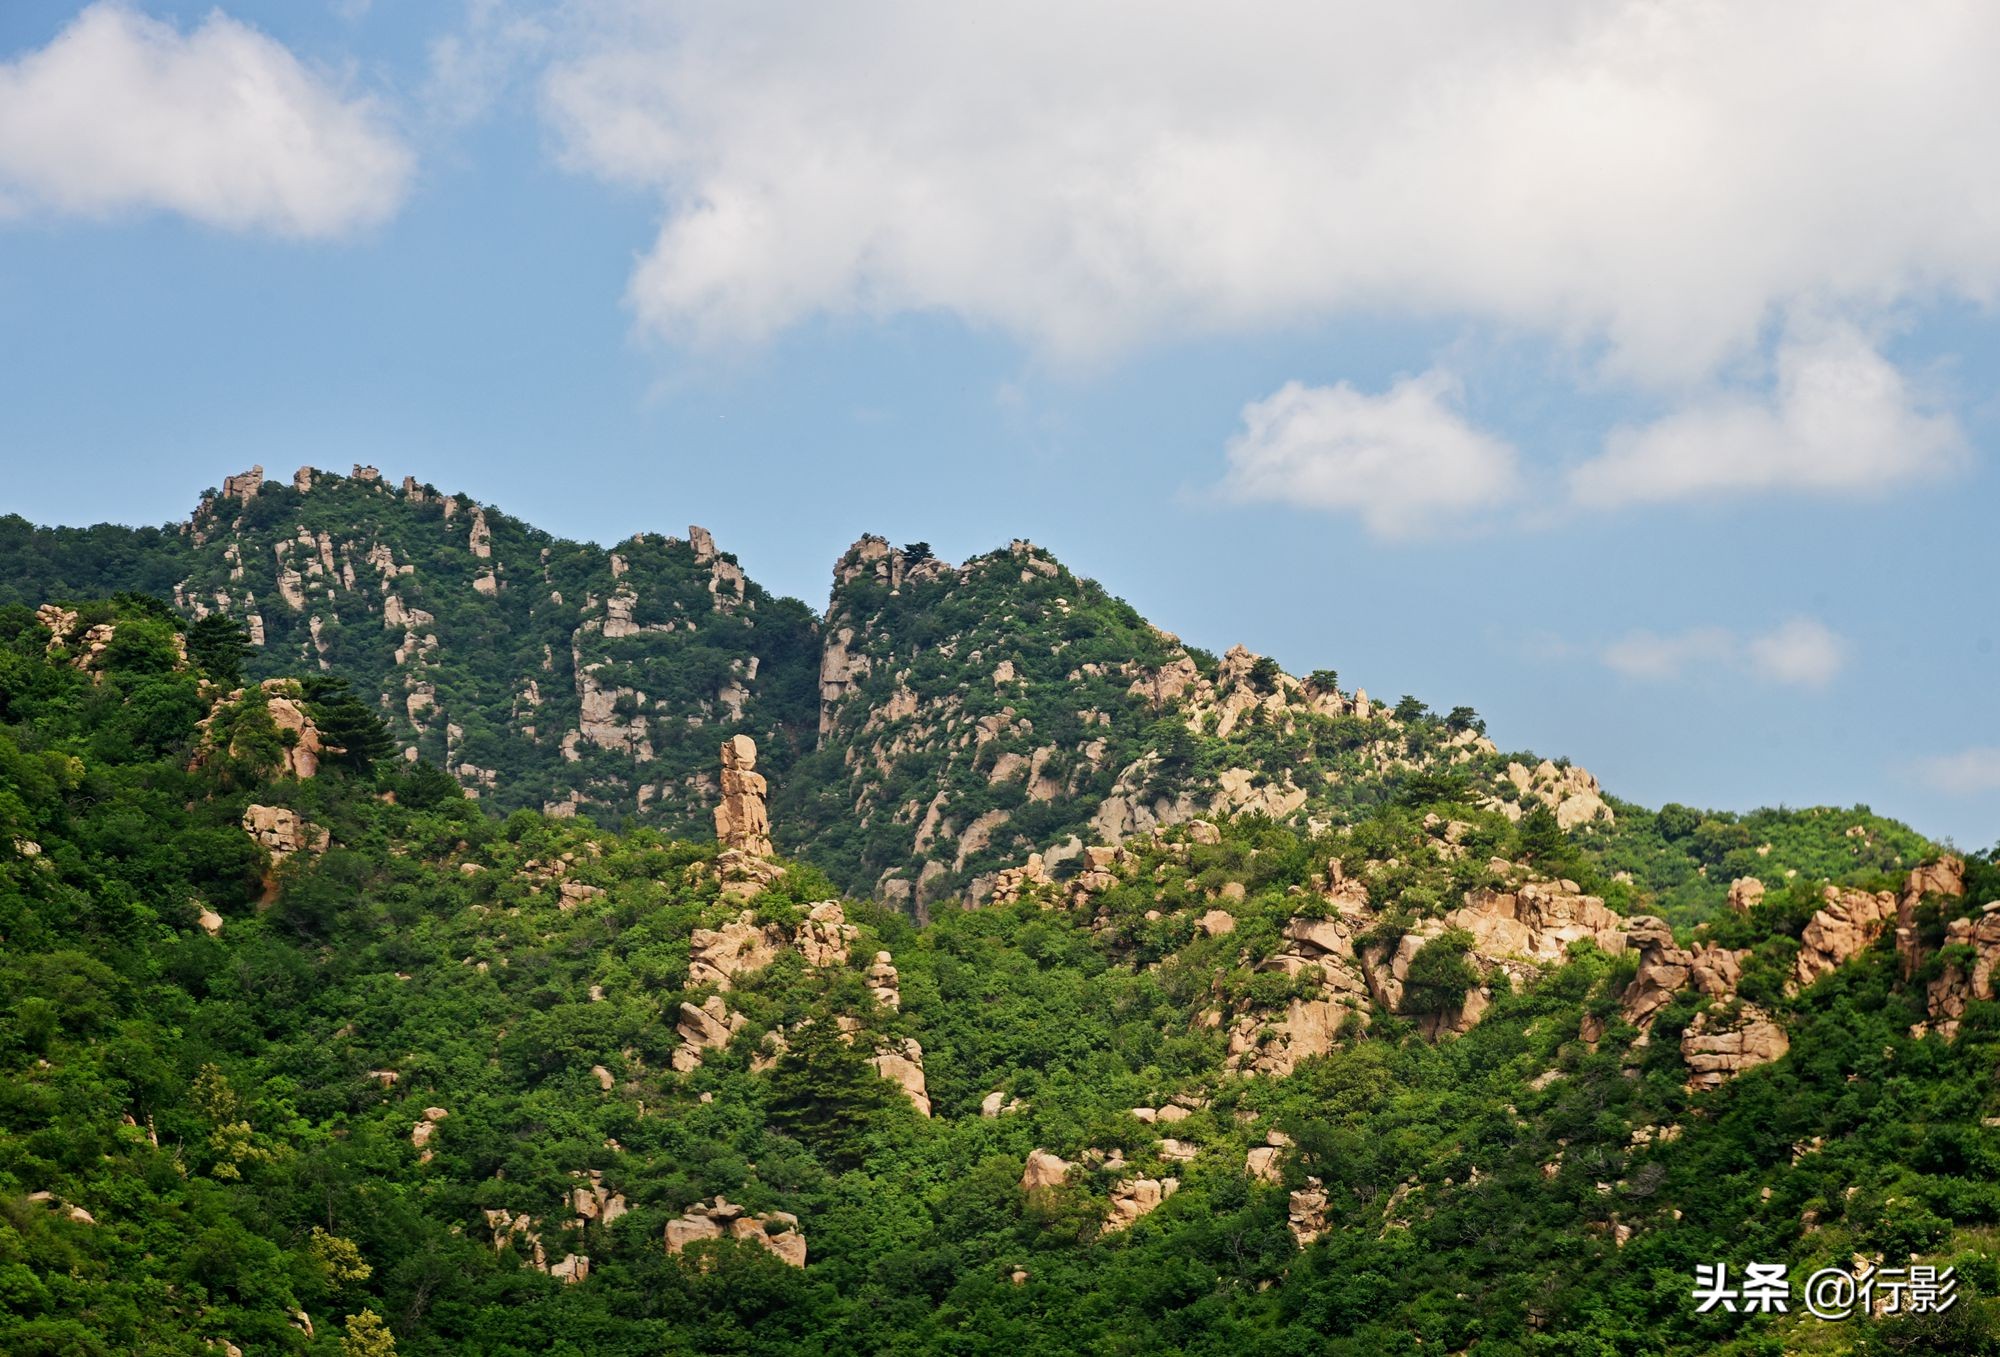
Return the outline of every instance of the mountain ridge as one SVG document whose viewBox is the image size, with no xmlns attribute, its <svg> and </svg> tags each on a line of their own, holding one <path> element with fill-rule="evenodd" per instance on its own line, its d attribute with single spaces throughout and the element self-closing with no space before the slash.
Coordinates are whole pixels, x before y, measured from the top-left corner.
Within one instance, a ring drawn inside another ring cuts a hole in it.
<svg viewBox="0 0 2000 1357">
<path fill-rule="evenodd" d="M 920 913 L 948 895 L 979 901 L 1033 853 L 1059 871 L 1087 847 L 1197 816 L 1255 811 L 1302 827 L 1340 822 L 1394 799 L 1415 779 L 1461 779 L 1503 811 L 1547 801 L 1569 831 L 1622 840 L 1616 801 L 1579 767 L 1495 747 L 1470 707 L 1435 715 L 1414 699 L 1383 705 L 1326 670 L 1299 678 L 1238 646 L 1220 658 L 1187 645 L 1025 539 L 954 564 L 866 533 L 835 562 L 825 610 L 767 592 L 699 526 L 684 539 L 641 532 L 610 547 L 564 541 L 472 498 L 357 465 L 346 477 L 304 466 L 287 482 L 252 470 L 224 478 L 177 529 L 34 529 L 17 519 L 0 522 L 0 596 L 35 602 L 136 590 L 166 597 L 190 619 L 216 611 L 243 622 L 258 649 L 249 672 L 268 678 L 302 665 L 344 673 L 372 694 L 406 757 L 430 759 L 491 804 L 700 832 L 715 791 L 714 739 L 739 732 L 756 740 L 776 784 L 772 833 L 782 848 L 812 857 L 844 886 Z M 1729 845 L 1682 874 L 1669 916 L 1689 920 L 1720 908 L 1729 880 L 1825 866 L 1757 859 L 1755 842 Z M 1855 819 L 1890 867 L 1920 851 L 1921 840 L 1856 808 Z"/>
</svg>

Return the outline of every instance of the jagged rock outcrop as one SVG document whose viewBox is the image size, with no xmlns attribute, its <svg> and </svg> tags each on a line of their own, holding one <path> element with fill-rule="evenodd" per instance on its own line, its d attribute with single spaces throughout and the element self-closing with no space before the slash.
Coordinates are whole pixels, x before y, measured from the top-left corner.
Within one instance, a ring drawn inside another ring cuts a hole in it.
<svg viewBox="0 0 2000 1357">
<path fill-rule="evenodd" d="M 1896 926 L 1896 946 L 1903 976 L 1906 980 L 1913 975 L 1921 959 L 1921 946 L 1916 927 L 1916 910 L 1929 898 L 1952 900 L 1963 898 L 1965 891 L 1965 865 L 1963 859 L 1954 854 L 1943 854 L 1935 861 L 1918 866 L 1909 873 L 1898 899 Z"/>
<path fill-rule="evenodd" d="M 717 929 L 695 928 L 690 936 L 689 987 L 713 986 L 720 991 L 730 990 L 733 976 L 761 970 L 775 960 L 786 941 L 784 931 L 775 925 L 758 925 L 753 911 L 747 909 Z"/>
<path fill-rule="evenodd" d="M 1793 990 L 1803 988 L 1869 948 L 1897 914 L 1897 896 L 1887 891 L 1871 893 L 1827 885 L 1822 894 L 1827 904 L 1815 913 L 1803 931 L 1790 985 Z"/>
<path fill-rule="evenodd" d="M 1633 916 L 1625 921 L 1626 944 L 1638 952 L 1639 964 L 1635 977 L 1619 999 L 1623 1018 L 1640 1029 L 1642 1042 L 1659 1012 L 1672 1003 L 1676 993 L 1692 985 L 1704 998 L 1725 999 L 1734 995 L 1744 954 L 1705 943 L 1695 950 L 1678 947 L 1669 926 L 1654 916 Z"/>
<path fill-rule="evenodd" d="M 1750 1004 L 1739 1004 L 1734 1011 L 1711 1009 L 1698 1013 L 1683 1034 L 1680 1052 L 1690 1071 L 1688 1086 L 1693 1092 L 1714 1089 L 1747 1070 L 1782 1057 L 1789 1050 L 1789 1041 L 1783 1029 L 1766 1013 Z"/>
<path fill-rule="evenodd" d="M 892 1010 L 900 1009 L 900 978 L 889 951 L 877 951 L 867 971 L 867 979 L 873 996 L 877 1002 Z"/>
<path fill-rule="evenodd" d="M 1913 1028 L 1912 1036 L 1920 1036 L 1933 1031 L 1948 1041 L 1955 1038 L 1968 1005 L 1974 1001 L 1991 1001 L 2000 995 L 1995 983 L 1996 967 L 2000 967 L 2000 901 L 1986 903 L 1977 917 L 1954 919 L 1947 924 L 1944 941 L 1946 961 L 1939 974 L 1926 985 L 1927 1020 Z"/>
<path fill-rule="evenodd" d="M 1033 1192 L 1059 1187 L 1065 1183 L 1074 1165 L 1051 1153 L 1038 1148 L 1031 1151 L 1027 1157 L 1020 1185 L 1024 1191 Z"/>
<path fill-rule="evenodd" d="M 1111 1189 L 1109 1212 L 1101 1233 L 1110 1234 L 1128 1229 L 1139 1219 L 1149 1214 L 1179 1189 L 1179 1179 L 1128 1178 L 1118 1181 Z"/>
<path fill-rule="evenodd" d="M 689 1246 L 707 1240 L 728 1237 L 758 1244 L 783 1262 L 803 1269 L 807 1260 L 807 1242 L 795 1215 L 777 1210 L 761 1215 L 748 1214 L 742 1205 L 729 1202 L 719 1194 L 710 1202 L 694 1204 L 680 1217 L 667 1223 L 665 1230 L 666 1251 L 677 1256 Z"/>
<path fill-rule="evenodd" d="M 1328 1198 L 1320 1179 L 1313 1177 L 1307 1179 L 1307 1186 L 1289 1193 L 1288 1210 L 1288 1225 L 1300 1248 L 1309 1246 L 1329 1229 L 1326 1214 Z"/>
<path fill-rule="evenodd" d="M 1468 892 L 1464 906 L 1444 916 L 1445 926 L 1469 931 L 1475 939 L 1474 955 L 1510 970 L 1520 979 L 1531 978 L 1538 968 L 1562 963 L 1571 944 L 1588 939 L 1608 954 L 1622 954 L 1626 942 L 1625 920 L 1608 908 L 1600 898 L 1583 894 L 1574 882 L 1566 881 L 1527 882 L 1512 890 L 1481 890 Z"/>
<path fill-rule="evenodd" d="M 744 1016 L 729 1010 L 721 995 L 710 995 L 700 1006 L 687 1002 L 682 1002 L 676 1029 L 682 1043 L 674 1049 L 671 1059 L 674 1068 L 683 1074 L 700 1067 L 703 1051 L 724 1049 L 748 1021 Z"/>
<path fill-rule="evenodd" d="M 826 900 L 810 905 L 806 918 L 799 923 L 793 933 L 793 944 L 809 965 L 817 967 L 845 966 L 848 962 L 850 946 L 858 933 L 857 927 L 847 921 L 842 904 L 837 900 Z"/>
<path fill-rule="evenodd" d="M 628 1212 L 629 1206 L 624 1195 L 606 1187 L 602 1170 L 592 1170 L 572 1172 L 572 1178 L 582 1180 L 571 1190 L 570 1199 L 573 1215 L 565 1224 L 570 1228 L 582 1228 L 587 1222 L 608 1226 Z"/>
<path fill-rule="evenodd" d="M 1727 904 L 1732 911 L 1741 914 L 1748 913 L 1763 901 L 1766 891 L 1765 883 L 1756 877 L 1742 877 L 1732 881 L 1728 891 Z"/>
<path fill-rule="evenodd" d="M 436 1132 L 439 1123 L 448 1118 L 449 1112 L 445 1108 L 433 1106 L 424 1108 L 421 1118 L 413 1126 L 410 1138 L 412 1145 L 420 1151 L 419 1160 L 423 1163 L 431 1162 L 435 1152 L 428 1147 Z"/>
<path fill-rule="evenodd" d="M 895 1083 L 903 1092 L 921 1117 L 931 1117 L 932 1110 L 926 1087 L 922 1047 L 914 1038 L 903 1038 L 883 1048 L 870 1057 L 870 1062 L 882 1076 Z"/>
<path fill-rule="evenodd" d="M 1553 810 L 1560 826 L 1566 831 L 1595 821 L 1612 823 L 1615 817 L 1595 777 L 1577 765 L 1561 766 L 1545 759 L 1532 769 L 1518 762 L 1509 762 L 1504 775 L 1518 792 L 1518 800 L 1510 801 L 1496 797 L 1486 803 L 1489 808 L 1498 810 L 1513 820 L 1519 820 L 1523 801 L 1539 801 Z"/>
<path fill-rule="evenodd" d="M 314 826 L 290 808 L 253 804 L 246 807 L 241 821 L 243 829 L 269 853 L 274 868 L 295 853 L 320 853 L 330 844 L 330 832 L 322 827 Z"/>
</svg>

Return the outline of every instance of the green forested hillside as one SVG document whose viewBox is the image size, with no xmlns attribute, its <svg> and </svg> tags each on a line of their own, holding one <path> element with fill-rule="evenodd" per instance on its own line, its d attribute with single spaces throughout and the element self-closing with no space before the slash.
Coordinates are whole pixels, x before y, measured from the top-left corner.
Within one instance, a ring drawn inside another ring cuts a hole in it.
<svg viewBox="0 0 2000 1357">
<path fill-rule="evenodd" d="M 2000 873 L 1986 856 L 1911 875 L 1929 848 L 1892 825 L 1843 815 L 1709 818 L 1626 808 L 1563 829 L 1552 806 L 1475 779 L 1489 754 L 1402 771 L 1323 828 L 1254 810 L 1142 827 L 1041 872 L 997 867 L 979 909 L 937 895 L 928 920 L 840 893 L 812 862 L 777 863 L 759 894 L 712 841 L 495 808 L 425 761 L 371 756 L 353 704 L 312 665 L 295 682 L 238 685 L 228 647 L 140 597 L 55 615 L 0 608 L 0 1349 L 10 1353 L 1260 1353 L 1994 1352 L 2000 1284 L 2000 1012 L 1989 998 Z M 1688 1294 L 1700 1263 L 1788 1262 L 1794 1276 L 1856 1256 L 1957 1266 L 1961 1301 L 1943 1316 L 1827 1324 L 1802 1315 L 1697 1314 Z M 1765 898 L 1678 937 L 1635 916 L 1662 903 L 1713 910 L 1685 873 L 1733 874 L 1768 841 Z M 1783 1039 L 1707 1090 L 1697 1077 L 1716 1034 L 1767 1022 Z M 1076 589 L 1069 604 L 1104 609 L 1075 646 L 1139 625 Z M 1442 749 L 1470 729 L 1407 713 L 1402 728 Z"/>
</svg>

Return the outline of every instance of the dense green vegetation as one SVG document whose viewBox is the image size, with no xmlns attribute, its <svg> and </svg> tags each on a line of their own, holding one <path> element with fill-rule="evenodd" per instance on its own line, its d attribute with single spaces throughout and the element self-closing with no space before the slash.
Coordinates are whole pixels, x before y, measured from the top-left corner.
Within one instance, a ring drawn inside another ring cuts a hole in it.
<svg viewBox="0 0 2000 1357">
<path fill-rule="evenodd" d="M 1111 887 L 1073 908 L 1054 890 L 984 911 L 938 908 L 931 924 L 848 900 L 856 961 L 889 949 L 902 976 L 900 1009 L 874 1003 L 858 966 L 811 968 L 792 950 L 729 993 L 744 1030 L 690 1075 L 672 1071 L 693 928 L 727 920 L 708 844 L 474 803 L 428 762 L 334 758 L 310 781 L 279 776 L 286 746 L 254 691 L 216 710 L 232 651 L 213 634 L 180 662 L 172 613 L 129 598 L 83 610 L 117 629 L 95 668 L 77 668 L 24 608 L 0 609 L 0 1344 L 7 1353 L 450 1353 L 1302 1353 L 1995 1352 L 2000 1220 L 2000 1013 L 1975 1004 L 1955 1042 L 1907 1037 L 1923 1006 L 1885 944 L 1802 994 L 1757 993 L 1791 1028 L 1791 1055 L 1708 1095 L 1690 1095 L 1675 1044 L 1697 1001 L 1679 999 L 1640 1047 L 1616 1012 L 1634 963 L 1583 946 L 1539 983 L 1500 987 L 1487 1019 L 1455 1041 L 1422 1041 L 1414 1021 L 1465 983 L 1463 950 L 1435 940 L 1423 952 L 1422 995 L 1285 1079 L 1232 1077 L 1206 1009 L 1243 1000 L 1282 1004 L 1290 978 L 1257 969 L 1334 856 L 1392 903 L 1385 927 L 1439 915 L 1506 858 L 1568 873 L 1622 907 L 1682 898 L 1681 862 L 1727 877 L 1745 847 L 1802 875 L 1717 935 L 1781 974 L 1820 876 L 1872 886 L 1924 848 L 1879 821 L 1861 852 L 1846 814 L 1694 818 L 1620 807 L 1617 833 L 1565 833 L 1532 811 L 1515 824 L 1449 778 L 1406 784 L 1324 834 L 1244 816 L 1207 843 L 1145 841 Z M 1696 1315 L 1688 1294 L 1697 1263 L 1789 1262 L 1795 1276 L 1858 1251 L 1958 1265 L 1964 1299 L 1941 1320 L 1826 1325 L 1802 1316 Z M 719 1192 L 753 1211 L 792 1211 L 811 1246 L 803 1271 L 738 1240 L 664 1251 L 664 1223 Z M 934 1117 L 926 1119 L 833 1033 L 841 1016 L 872 1037 L 920 1040 Z M 250 804 L 293 810 L 332 842 L 276 866 L 240 827 Z M 496 1249 L 486 1211 L 533 1214 L 549 1258 L 588 1253 L 589 1278 L 569 1286 L 533 1268 L 520 1239 Z M 1139 1172 L 1179 1178 L 1180 1190 L 1127 1231 L 1100 1235 L 1112 1182 Z M 789 925 L 833 887 L 800 864 L 754 904 L 759 920 Z M 632 1208 L 612 1224 L 565 1228 L 566 1198 L 594 1169 Z M 1311 1175 L 1326 1185 L 1326 1235 L 1301 1251 L 1287 1225 L 1288 1193 Z M 1023 1193 L 1022 1161 L 1039 1147 L 1083 1165 L 1061 1189 Z M 1291 1139 L 1278 1185 L 1245 1174 L 1245 1154 L 1275 1130 Z M 338 686 L 306 676 L 299 692 L 367 743 Z M 1461 856 L 1433 852 L 1427 815 L 1463 824 Z M 1193 1111 L 1168 1129 L 1129 1114 L 1178 1097 Z M 1192 919 L 1221 898 L 1236 928 L 1211 938 Z M 1972 863 L 1971 900 L 2000 898 L 2000 871 Z M 766 1034 L 784 1028 L 789 1048 L 771 1069 L 752 1069 Z M 422 1156 L 411 1135 L 427 1107 L 446 1109 Z M 602 894 L 565 902 L 550 865 Z M 1160 1158 L 1165 1131 L 1198 1151 L 1188 1163 Z M 1593 1050 L 1577 1039 L 1586 1012 L 1609 1024 Z M 995 1090 L 1020 1110 L 980 1116 Z"/>
</svg>

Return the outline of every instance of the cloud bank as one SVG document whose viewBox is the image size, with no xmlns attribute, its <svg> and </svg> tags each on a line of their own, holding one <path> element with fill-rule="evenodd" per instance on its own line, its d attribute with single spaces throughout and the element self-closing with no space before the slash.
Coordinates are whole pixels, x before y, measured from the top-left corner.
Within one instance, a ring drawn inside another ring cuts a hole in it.
<svg viewBox="0 0 2000 1357">
<path fill-rule="evenodd" d="M 1598 654 L 1602 664 L 1627 677 L 1649 681 L 1668 681 L 1711 670 L 1747 673 L 1760 680 L 1779 686 L 1809 689 L 1824 688 L 1846 667 L 1850 647 L 1845 639 L 1815 619 L 1800 617 L 1787 620 L 1769 632 L 1745 636 L 1724 628 L 1708 627 L 1664 634 L 1641 630 L 1632 632 L 1604 646 Z"/>
<path fill-rule="evenodd" d="M 2000 179 L 1988 171 L 2000 120 L 2000 7 L 1928 0 L 1886 8 L 1859 0 L 1778 0 L 1756 5 L 1585 0 L 1425 0 L 1389 6 L 1279 0 L 1227 12 L 1187 0 L 1029 0 L 997 7 L 871 0 L 835 7 L 771 0 L 725 5 L 576 0 L 543 94 L 564 155 L 579 171 L 658 194 L 663 224 L 630 281 L 630 302 L 645 329 L 678 341 L 753 342 L 821 313 L 942 311 L 1017 335 L 1057 356 L 1091 356 L 1156 337 L 1271 327 L 1372 308 L 1462 315 L 1605 348 L 1609 372 L 1654 383 L 1697 381 L 1750 351 L 1772 318 L 1803 307 L 1853 316 L 1936 294 L 1990 299 L 2000 281 Z M 1604 472 L 1598 493 L 1663 494 L 1656 482 Z"/>
<path fill-rule="evenodd" d="M 306 238 L 335 237 L 389 217 L 404 199 L 414 158 L 369 99 L 348 96 L 274 40 L 216 11 L 187 34 L 113 2 L 91 5 L 43 48 L 0 64 L 0 213 L 102 217 L 130 211 L 165 211 L 224 229 Z"/>
<path fill-rule="evenodd" d="M 1777 349 L 1774 389 L 1767 396 L 1731 395 L 1711 397 L 1649 425 L 1613 430 L 1601 455 L 1574 469 L 1569 482 L 1574 499 L 1585 507 L 1612 507 L 1635 502 L 1686 500 L 1776 490 L 1855 495 L 1881 490 L 1901 482 L 1935 477 L 1959 466 L 1967 457 L 1967 442 L 1953 417 L 1925 409 L 1914 397 L 1905 378 L 1851 326 L 1840 325 L 1812 340 L 1789 339 Z"/>
</svg>

